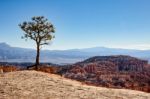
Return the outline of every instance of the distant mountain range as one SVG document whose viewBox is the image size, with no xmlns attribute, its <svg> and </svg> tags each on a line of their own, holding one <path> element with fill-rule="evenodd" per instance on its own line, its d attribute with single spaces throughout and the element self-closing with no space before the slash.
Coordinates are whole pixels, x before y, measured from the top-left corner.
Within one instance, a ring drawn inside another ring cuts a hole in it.
<svg viewBox="0 0 150 99">
<path fill-rule="evenodd" d="M 58 64 L 62 64 L 73 63 L 78 62 L 93 56 L 99 56 L 116 55 L 129 55 L 135 57 L 137 57 L 143 59 L 150 60 L 150 50 L 138 50 L 124 49 L 114 48 L 98 47 L 95 47 L 91 48 L 79 49 L 61 50 L 42 50 L 41 53 L 41 59 L 40 57 L 41 62 L 50 62 Z M 35 62 L 36 50 L 32 49 L 22 48 L 16 47 L 12 47 L 9 45 L 5 43 L 0 43 L 0 61 L 3 62 Z"/>
</svg>

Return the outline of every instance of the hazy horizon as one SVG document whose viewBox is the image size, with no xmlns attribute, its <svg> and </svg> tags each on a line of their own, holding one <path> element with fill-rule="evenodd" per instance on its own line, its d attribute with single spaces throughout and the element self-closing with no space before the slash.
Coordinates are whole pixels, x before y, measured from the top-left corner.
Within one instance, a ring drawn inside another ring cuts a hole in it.
<svg viewBox="0 0 150 99">
<path fill-rule="evenodd" d="M 149 13 L 150 7 L 150 1 L 146 0 L 145 1 L 139 0 L 106 0 L 108 1 L 100 0 L 78 0 L 74 1 L 62 0 L 64 1 L 58 0 L 0 0 L 0 10 L 2 14 L 0 16 L 0 42 L 4 42 L 12 46 L 26 48 L 31 48 L 35 49 L 35 45 L 33 41 L 28 40 L 27 42 L 21 38 L 24 32 L 19 28 L 18 24 L 24 21 L 30 21 L 31 17 L 38 16 L 42 15 L 49 19 L 49 21 L 53 24 L 56 29 L 55 38 L 49 46 L 44 46 L 43 49 L 55 50 L 78 49 L 96 47 L 120 48 L 127 49 L 136 49 L 145 50 L 150 49 L 150 19 L 149 21 L 150 15 L 150 11 Z"/>
<path fill-rule="evenodd" d="M 118 49 L 131 50 L 139 50 L 143 51 L 150 50 L 150 49 L 145 49 L 131 48 L 126 48 L 114 47 L 100 46 L 93 46 L 89 47 L 81 48 L 77 48 L 63 49 L 46 49 L 42 48 L 41 50 L 61 50 L 59 51 L 63 50 L 61 51 L 66 50 L 80 50 L 84 49 L 97 48 L 106 48 L 110 49 L 108 48 L 113 49 Z M 11 47 L 23 48 L 27 49 L 31 49 L 36 50 L 36 47 L 30 47 L 32 48 L 26 47 L 21 47 L 13 45 L 11 45 L 6 42 L 0 42 L 0 44 L 4 44 L 2 43 L 9 45 Z M 44 46 L 48 46 L 50 45 L 46 45 Z"/>
</svg>

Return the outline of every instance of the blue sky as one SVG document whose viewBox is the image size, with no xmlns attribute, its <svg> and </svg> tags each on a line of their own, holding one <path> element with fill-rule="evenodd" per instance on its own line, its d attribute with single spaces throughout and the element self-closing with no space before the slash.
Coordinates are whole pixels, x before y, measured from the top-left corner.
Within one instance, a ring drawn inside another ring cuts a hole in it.
<svg viewBox="0 0 150 99">
<path fill-rule="evenodd" d="M 106 47 L 122 48 L 137 49 L 150 49 L 150 1 L 148 0 L 0 0 L 0 42 L 6 42 L 12 46 L 30 48 L 35 48 L 34 42 L 29 40 L 27 42 L 21 38 L 23 32 L 18 26 L 18 24 L 24 21 L 30 21 L 31 16 L 40 16 L 42 15 L 49 19 L 50 22 L 53 23 L 56 29 L 55 38 L 49 46 L 45 46 L 44 49 L 66 49 L 83 48 L 103 46 Z"/>
</svg>

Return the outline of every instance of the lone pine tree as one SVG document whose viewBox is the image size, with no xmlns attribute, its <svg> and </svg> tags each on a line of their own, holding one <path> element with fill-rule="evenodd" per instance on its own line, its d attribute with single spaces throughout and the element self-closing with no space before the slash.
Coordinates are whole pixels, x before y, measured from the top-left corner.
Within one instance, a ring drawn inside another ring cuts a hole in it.
<svg viewBox="0 0 150 99">
<path fill-rule="evenodd" d="M 44 18 L 44 16 L 35 16 L 37 17 L 32 17 L 32 20 L 28 22 L 26 22 L 26 21 L 21 24 L 19 24 L 20 28 L 24 31 L 24 36 L 21 37 L 27 40 L 28 38 L 35 41 L 36 43 L 37 54 L 36 57 L 36 62 L 34 66 L 35 66 L 35 69 L 38 69 L 38 67 L 40 63 L 39 64 L 40 51 L 40 47 L 43 45 L 48 45 L 49 43 L 54 37 L 53 33 L 55 32 L 54 26 L 49 22 L 48 23 L 48 19 Z"/>
</svg>

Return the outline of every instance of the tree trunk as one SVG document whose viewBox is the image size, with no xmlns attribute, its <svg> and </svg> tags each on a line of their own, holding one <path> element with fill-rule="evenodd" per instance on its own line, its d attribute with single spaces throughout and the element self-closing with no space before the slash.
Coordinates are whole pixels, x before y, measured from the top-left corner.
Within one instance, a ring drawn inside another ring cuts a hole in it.
<svg viewBox="0 0 150 99">
<path fill-rule="evenodd" d="M 35 69 L 37 70 L 40 63 L 39 63 L 40 51 L 40 47 L 38 43 L 37 44 L 37 51 L 36 60 Z"/>
</svg>

